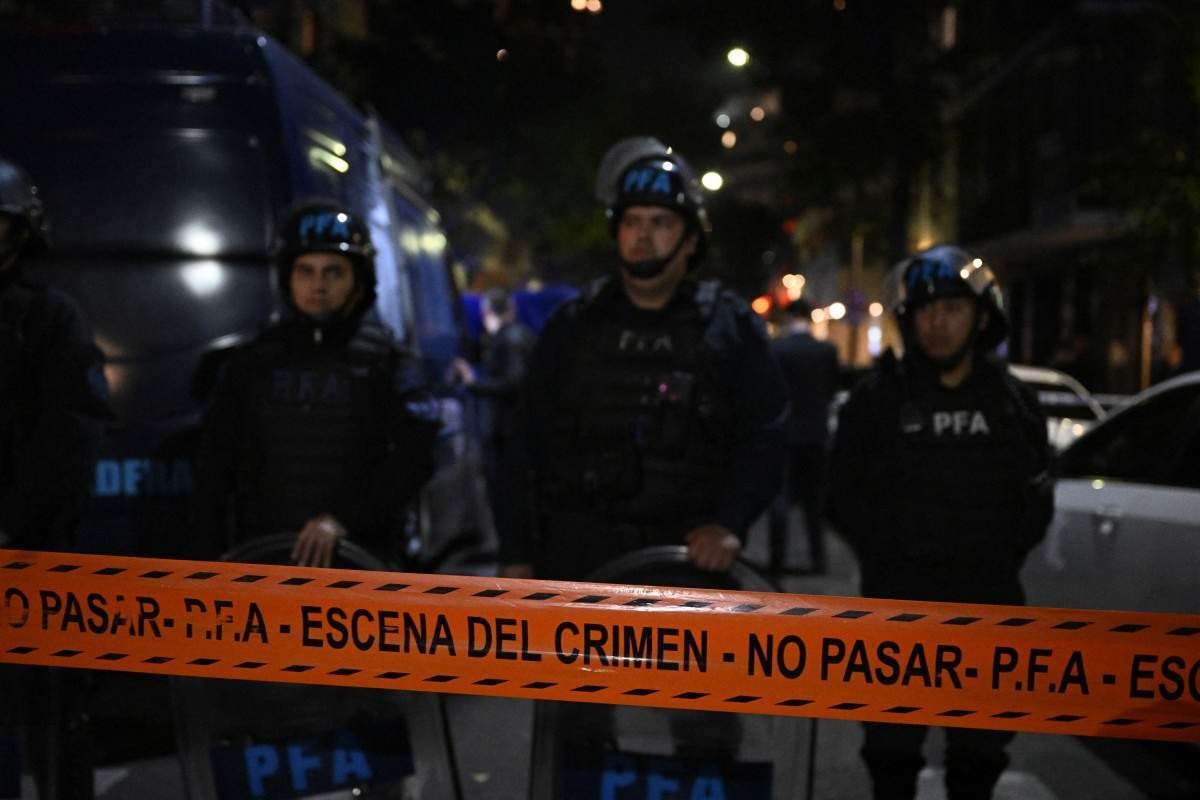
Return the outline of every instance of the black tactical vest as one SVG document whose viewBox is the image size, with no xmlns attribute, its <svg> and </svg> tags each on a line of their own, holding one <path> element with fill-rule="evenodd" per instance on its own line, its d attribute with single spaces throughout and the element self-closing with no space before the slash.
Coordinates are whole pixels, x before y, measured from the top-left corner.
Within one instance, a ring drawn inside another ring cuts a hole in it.
<svg viewBox="0 0 1200 800">
<path fill-rule="evenodd" d="M 35 378 L 29 363 L 29 325 L 39 303 L 44 304 L 44 294 L 13 280 L 0 290 L 0 487 L 15 481 L 13 459 L 22 436 L 28 432 L 22 430 L 23 423 L 33 415 L 30 405 L 37 393 L 37 388 L 30 385 Z"/>
<path fill-rule="evenodd" d="M 709 344 L 706 335 L 719 301 L 717 282 L 700 282 L 689 296 L 676 298 L 662 313 L 619 313 L 620 286 L 611 281 L 589 288 L 579 306 L 574 339 L 566 350 L 565 369 L 555 414 L 549 422 L 548 462 L 543 472 L 543 497 L 549 511 L 585 511 L 615 522 L 676 527 L 712 515 L 732 446 L 733 420 L 731 391 L 720 378 L 722 354 Z"/>
<path fill-rule="evenodd" d="M 1006 384 L 999 367 L 980 368 L 965 387 L 950 392 L 900 375 L 903 387 L 895 420 L 895 492 L 898 526 L 904 540 L 898 544 L 901 563 L 914 566 L 955 566 L 968 581 L 994 572 L 1014 574 L 1024 553 L 1022 528 L 1035 455 L 1025 432 L 1024 409 L 1015 389 Z"/>
<path fill-rule="evenodd" d="M 239 540 L 251 536 L 299 530 L 308 519 L 328 512 L 350 525 L 356 497 L 380 463 L 386 459 L 389 446 L 384 408 L 392 388 L 396 352 L 385 343 L 364 342 L 361 336 L 346 347 L 286 348 L 272 341 L 253 346 L 250 354 L 254 368 L 238 470 Z M 352 535 L 365 536 L 376 532 L 351 530 Z"/>
</svg>

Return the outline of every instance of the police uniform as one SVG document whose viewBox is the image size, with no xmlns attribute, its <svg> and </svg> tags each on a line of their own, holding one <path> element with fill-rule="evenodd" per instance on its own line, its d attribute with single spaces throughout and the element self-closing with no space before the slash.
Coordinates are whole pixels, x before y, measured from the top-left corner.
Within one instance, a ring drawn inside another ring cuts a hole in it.
<svg viewBox="0 0 1200 800">
<path fill-rule="evenodd" d="M 213 558 L 237 543 L 265 535 L 299 532 L 313 518 L 327 513 L 339 522 L 350 538 L 387 560 L 393 557 L 405 507 L 434 471 L 433 446 L 438 428 L 436 409 L 423 387 L 416 360 L 393 341 L 390 331 L 376 321 L 371 312 L 375 282 L 366 228 L 335 208 L 305 206 L 290 216 L 277 259 L 280 288 L 288 303 L 283 319 L 266 330 L 254 343 L 232 354 L 223 366 L 206 412 L 198 455 L 195 511 L 201 548 Z M 365 291 L 354 310 L 317 320 L 296 310 L 288 279 L 294 255 L 314 251 L 343 252 L 353 256 L 359 284 Z"/>
<path fill-rule="evenodd" d="M 785 392 L 761 323 L 744 302 L 712 281 L 685 279 L 666 308 L 650 312 L 633 306 L 615 279 L 601 279 L 552 315 L 533 353 L 520 418 L 528 461 L 524 466 L 526 514 L 503 544 L 502 563 L 533 563 L 538 577 L 579 579 L 616 556 L 649 545 L 682 543 L 684 535 L 697 525 L 714 521 L 741 536 L 771 498 L 779 480 L 783 456 L 781 433 L 786 403 Z"/>
<path fill-rule="evenodd" d="M 90 482 L 90 471 L 99 449 L 103 420 L 110 418 L 102 357 L 75 302 L 58 290 L 26 281 L 15 268 L 0 273 L 0 534 L 6 547 L 57 550 L 73 550 L 77 525 Z"/>
<path fill-rule="evenodd" d="M 309 519 L 327 512 L 342 523 L 351 538 L 384 557 L 390 556 L 404 508 L 433 472 L 432 445 L 436 431 L 411 359 L 390 342 L 385 329 L 370 324 L 335 333 L 303 319 L 293 319 L 269 328 L 255 343 L 230 358 L 217 385 L 206 416 L 198 464 L 199 509 L 210 554 L 217 555 L 230 545 L 260 536 L 301 530 Z M 224 531 L 226 511 L 232 501 L 233 532 Z"/>
<path fill-rule="evenodd" d="M 0 242 L 0 548 L 69 551 L 77 548 L 77 529 L 91 482 L 91 471 L 100 446 L 104 422 L 112 418 L 101 354 L 77 304 L 65 294 L 27 278 L 23 271 L 23 260 L 46 249 L 46 226 L 39 194 L 21 168 L 0 159 L 0 212 L 6 219 L 7 236 Z M 8 666 L 0 677 L 0 748 L 7 748 L 23 716 L 27 764 L 42 797 L 91 798 L 92 778 L 85 709 L 88 672 Z"/>
<path fill-rule="evenodd" d="M 850 396 L 840 415 L 832 458 L 831 503 L 835 525 L 859 558 L 863 596 L 968 603 L 1022 604 L 1025 598 L 1017 575 L 1027 553 L 1042 538 L 1053 508 L 1046 476 L 1051 458 L 1044 419 L 1032 392 L 1009 374 L 1005 365 L 981 347 L 971 350 L 972 366 L 964 381 L 951 388 L 941 384 L 938 368 L 919 352 L 902 311 L 901 326 L 906 332 L 906 357 L 899 361 L 889 351 Z M 862 754 L 873 778 L 876 798 L 912 798 L 923 761 L 921 750 L 927 728 L 909 725 L 867 724 Z M 1013 736 L 1011 732 L 947 728 L 946 783 L 949 798 L 987 798 L 1008 761 L 1004 748 Z M 955 251 L 944 284 L 960 295 L 972 291 L 958 280 L 962 266 L 982 263 Z M 916 268 L 929 269 L 917 256 Z M 987 344 L 998 342 L 994 330 Z"/>
</svg>

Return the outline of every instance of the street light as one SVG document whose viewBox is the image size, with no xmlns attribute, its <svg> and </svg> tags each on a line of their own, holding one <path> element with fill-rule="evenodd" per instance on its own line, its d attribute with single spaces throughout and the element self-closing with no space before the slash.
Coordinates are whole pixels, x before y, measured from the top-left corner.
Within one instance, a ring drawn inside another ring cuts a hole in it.
<svg viewBox="0 0 1200 800">
<path fill-rule="evenodd" d="M 727 60 L 733 66 L 739 68 L 743 68 L 749 63 L 750 57 L 748 52 L 743 48 L 739 46 L 729 50 L 727 54 Z"/>
</svg>

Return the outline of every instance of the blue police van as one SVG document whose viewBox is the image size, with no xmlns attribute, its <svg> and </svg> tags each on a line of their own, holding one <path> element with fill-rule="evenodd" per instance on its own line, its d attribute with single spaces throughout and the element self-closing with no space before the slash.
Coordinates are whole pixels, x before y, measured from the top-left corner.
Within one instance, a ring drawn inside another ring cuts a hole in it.
<svg viewBox="0 0 1200 800">
<path fill-rule="evenodd" d="M 179 23 L 121 25 L 89 17 L 0 32 L 0 81 L 6 112 L 0 115 L 0 153 L 26 167 L 43 193 L 52 239 L 51 253 L 38 268 L 44 278 L 77 298 L 104 352 L 117 421 L 108 432 L 82 534 L 86 550 L 166 556 L 191 554 L 185 511 L 193 476 L 191 457 L 205 391 L 210 386 L 222 351 L 252 339 L 280 306 L 267 258 L 275 219 L 295 198 L 318 196 L 342 201 L 368 219 L 378 254 L 378 315 L 404 344 L 420 355 L 435 386 L 460 346 L 461 311 L 445 256 L 447 242 L 438 214 L 426 200 L 428 186 L 413 155 L 377 115 L 356 108 L 283 47 L 216 4 L 201 4 L 206 12 Z M 445 426 L 438 474 L 431 483 L 419 519 L 400 544 L 412 556 L 489 528 L 469 449 L 461 440 L 463 404 L 442 391 Z"/>
<path fill-rule="evenodd" d="M 444 418 L 437 469 L 389 563 L 344 557 L 342 566 L 432 568 L 428 554 L 447 551 L 455 541 L 478 539 L 491 526 L 475 448 L 467 439 L 470 408 L 441 379 L 461 345 L 462 310 L 446 259 L 447 239 L 416 158 L 376 114 L 357 108 L 282 46 L 218 3 L 19 3 L 15 21 L 0 7 L 0 152 L 26 168 L 41 190 L 51 228 L 51 250 L 34 271 L 78 300 L 105 354 L 115 420 L 107 431 L 81 533 L 83 550 L 169 557 L 195 555 L 188 524 L 194 453 L 204 401 L 225 351 L 252 340 L 281 307 L 269 258 L 275 219 L 300 197 L 334 198 L 367 219 L 377 254 L 377 317 L 422 361 Z M 358 786 L 419 783 L 426 797 L 455 795 L 447 762 L 440 704 L 433 695 L 397 696 L 385 702 L 364 690 L 339 694 L 330 687 L 297 687 L 272 694 L 254 683 L 215 687 L 114 673 L 95 680 L 86 705 L 98 731 L 96 764 L 154 755 L 183 761 L 186 789 L 150 772 L 144 790 L 157 796 L 286 797 Z M 287 557 L 285 550 L 232 555 L 237 561 Z M 126 6 L 135 13 L 105 16 L 104 11 Z"/>
</svg>

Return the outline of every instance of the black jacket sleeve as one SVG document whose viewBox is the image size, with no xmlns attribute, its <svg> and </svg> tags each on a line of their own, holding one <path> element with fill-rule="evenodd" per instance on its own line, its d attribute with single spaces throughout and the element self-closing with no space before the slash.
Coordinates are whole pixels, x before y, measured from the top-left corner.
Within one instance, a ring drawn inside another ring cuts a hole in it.
<svg viewBox="0 0 1200 800">
<path fill-rule="evenodd" d="M 1019 554 L 1022 558 L 1043 539 L 1054 512 L 1054 451 L 1049 439 L 1045 415 L 1041 409 L 1035 392 L 1015 378 L 1006 375 L 1011 390 L 1017 395 L 1022 431 L 1028 447 L 1028 459 L 1025 468 L 1025 490 L 1023 494 L 1024 503 L 1017 543 L 1020 550 Z"/>
<path fill-rule="evenodd" d="M 876 372 L 869 376 L 852 391 L 840 412 L 830 460 L 829 516 L 839 534 L 853 549 L 860 564 L 877 560 L 886 546 L 886 540 L 894 526 L 890 511 L 890 483 L 886 471 L 892 462 L 887 448 L 894 435 L 888 423 L 893 419 L 887 407 L 895 404 L 886 402 L 882 376 Z"/>
<path fill-rule="evenodd" d="M 417 361 L 398 354 L 381 387 L 381 435 L 385 441 L 384 455 L 341 520 L 353 535 L 374 539 L 385 536 L 397 526 L 400 515 L 435 472 L 434 448 L 441 425 L 439 404 L 426 389 Z"/>
<path fill-rule="evenodd" d="M 25 386 L 15 388 L 24 398 L 10 457 L 13 480 L 0 494 L 0 526 L 13 546 L 70 551 L 75 545 L 75 533 L 91 483 L 91 472 L 99 450 L 104 422 L 113 416 L 108 404 L 108 390 L 103 371 L 103 358 L 79 309 L 70 298 L 52 289 L 35 289 L 42 294 L 34 299 L 25 326 L 27 352 L 19 356 L 26 367 Z"/>
<path fill-rule="evenodd" d="M 765 330 L 759 318 L 739 303 L 741 307 L 735 314 L 737 336 L 734 341 L 731 356 L 735 422 L 733 450 L 717 509 L 716 521 L 744 540 L 748 528 L 779 492 L 786 458 L 787 390 L 777 362 L 771 352 Z"/>
<path fill-rule="evenodd" d="M 230 524 L 239 445 L 245 434 L 242 428 L 247 380 L 246 355 L 234 355 L 221 366 L 204 414 L 195 464 L 195 483 L 192 501 L 192 521 L 195 540 L 190 557 L 217 558 L 232 546 L 234 538 Z"/>
</svg>

